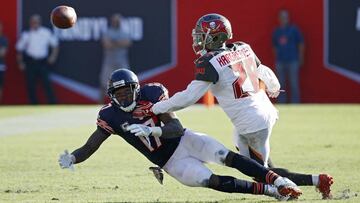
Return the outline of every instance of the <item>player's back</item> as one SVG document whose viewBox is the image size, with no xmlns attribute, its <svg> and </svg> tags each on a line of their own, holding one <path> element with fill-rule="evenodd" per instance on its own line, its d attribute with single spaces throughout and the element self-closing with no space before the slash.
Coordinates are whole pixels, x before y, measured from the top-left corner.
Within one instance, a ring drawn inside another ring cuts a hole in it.
<svg viewBox="0 0 360 203">
<path fill-rule="evenodd" d="M 214 83 L 211 88 L 212 92 L 217 99 L 219 104 L 230 118 L 240 133 L 245 133 L 254 132 L 258 130 L 263 129 L 269 126 L 270 122 L 275 122 L 277 117 L 276 110 L 271 103 L 264 91 L 259 90 L 259 80 L 257 74 L 257 68 L 260 63 L 255 54 L 249 45 L 244 43 L 236 43 L 232 44 L 228 44 L 226 48 L 211 52 L 202 57 L 197 60 L 197 69 L 200 67 L 205 67 L 204 73 L 202 77 L 206 77 L 206 72 L 211 72 L 213 70 L 211 79 L 205 81 L 210 81 Z M 202 72 L 198 70 L 197 79 L 203 80 L 202 79 L 199 73 Z"/>
</svg>

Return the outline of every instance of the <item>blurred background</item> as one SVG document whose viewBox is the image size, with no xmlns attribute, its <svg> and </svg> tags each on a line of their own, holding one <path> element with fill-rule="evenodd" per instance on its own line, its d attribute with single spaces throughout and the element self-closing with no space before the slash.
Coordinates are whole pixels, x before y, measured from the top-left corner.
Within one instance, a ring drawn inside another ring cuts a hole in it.
<svg viewBox="0 0 360 203">
<path fill-rule="evenodd" d="M 183 90 L 194 77 L 194 61 L 196 57 L 192 49 L 192 41 L 191 32 L 198 18 L 207 13 L 218 13 L 227 17 L 233 25 L 233 41 L 242 41 L 250 44 L 262 63 L 276 71 L 275 65 L 276 61 L 273 44 L 273 32 L 279 25 L 278 12 L 283 9 L 288 10 L 290 22 L 301 31 L 304 45 L 304 59 L 298 74 L 301 103 L 360 103 L 360 1 L 356 0 L 343 1 L 331 0 L 270 0 L 255 0 L 251 1 L 225 0 L 220 1 L 204 0 L 200 1 L 180 0 L 158 0 L 154 1 L 142 0 L 108 0 L 104 1 L 90 0 L 65 1 L 57 0 L 47 1 L 38 0 L 1 1 L 0 12 L 3 34 L 7 39 L 7 50 L 4 56 L 3 91 L 1 104 L 29 104 L 24 72 L 19 69 L 17 55 L 15 46 L 23 31 L 28 29 L 29 19 L 34 14 L 39 14 L 42 19 L 42 25 L 50 29 L 58 40 L 59 53 L 55 62 L 49 66 L 50 78 L 56 98 L 56 104 L 89 104 L 98 103 L 101 89 L 99 76 L 104 63 L 105 50 L 103 40 L 109 28 L 111 16 L 116 13 L 121 14 L 121 30 L 131 43 L 125 47 L 128 53 L 129 67 L 138 75 L 142 82 L 160 82 L 167 86 L 171 95 L 178 91 Z M 49 16 L 52 9 L 60 5 L 67 5 L 73 7 L 77 13 L 78 19 L 76 25 L 70 29 L 62 30 L 52 27 Z M 38 84 L 36 92 L 40 104 L 48 103 L 42 86 Z M 286 88 L 287 93 L 292 91 Z"/>
</svg>

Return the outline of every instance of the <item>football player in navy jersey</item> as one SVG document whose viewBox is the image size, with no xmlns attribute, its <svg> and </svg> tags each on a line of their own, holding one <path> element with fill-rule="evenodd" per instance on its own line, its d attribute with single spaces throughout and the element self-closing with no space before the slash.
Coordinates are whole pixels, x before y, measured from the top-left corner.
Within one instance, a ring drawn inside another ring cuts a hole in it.
<svg viewBox="0 0 360 203">
<path fill-rule="evenodd" d="M 282 176 L 287 177 L 298 185 L 313 186 L 321 193 L 324 199 L 331 198 L 331 186 L 333 183 L 333 178 L 327 174 L 302 174 L 292 173 L 287 170 L 280 168 L 275 169 L 272 164 L 269 164 L 270 148 L 270 138 L 272 130 L 278 118 L 278 111 L 268 98 L 276 98 L 281 91 L 279 82 L 276 76 L 270 68 L 262 64 L 249 44 L 237 41 L 230 43 L 229 41 L 233 35 L 230 21 L 225 17 L 219 14 L 211 13 L 200 17 L 196 23 L 192 32 L 193 42 L 193 47 L 195 54 L 199 56 L 195 61 L 195 78 L 188 85 L 186 89 L 175 94 L 167 100 L 158 102 L 154 104 L 148 103 L 138 107 L 133 112 L 134 116 L 146 116 L 172 112 L 185 108 L 197 102 L 207 91 L 211 91 L 217 100 L 219 105 L 230 119 L 234 127 L 233 139 L 241 155 L 254 159 L 266 167 L 271 167 L 272 170 Z M 266 88 L 259 88 L 261 83 L 265 84 Z"/>
<path fill-rule="evenodd" d="M 147 84 L 140 88 L 137 76 L 129 70 L 125 69 L 118 69 L 112 73 L 108 86 L 108 92 L 111 102 L 100 110 L 97 120 L 97 128 L 84 145 L 70 154 L 65 149 L 65 153 L 60 155 L 59 163 L 62 168 L 73 168 L 73 164 L 81 163 L 91 156 L 112 133 L 120 136 L 142 154 L 150 161 L 163 169 L 171 176 L 183 184 L 188 186 L 199 187 L 206 187 L 223 192 L 238 193 L 261 194 L 281 199 L 296 198 L 301 195 L 300 189 L 290 180 L 282 177 L 253 160 L 229 150 L 219 142 L 204 134 L 194 132 L 189 129 L 184 129 L 174 113 L 171 112 L 167 113 L 139 118 L 133 118 L 132 111 L 139 105 L 143 105 L 146 101 L 154 103 L 168 98 L 168 94 L 166 88 L 162 85 L 158 83 Z M 234 168 L 247 175 L 262 181 L 263 183 L 252 182 L 238 179 L 234 177 L 217 175 L 212 173 L 203 163 L 215 163 Z"/>
</svg>

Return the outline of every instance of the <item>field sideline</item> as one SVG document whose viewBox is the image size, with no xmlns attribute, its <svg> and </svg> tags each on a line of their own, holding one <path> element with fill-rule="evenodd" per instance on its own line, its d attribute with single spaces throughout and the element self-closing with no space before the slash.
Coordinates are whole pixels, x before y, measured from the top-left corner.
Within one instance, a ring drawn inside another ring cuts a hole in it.
<svg viewBox="0 0 360 203">
<path fill-rule="evenodd" d="M 0 202 L 137 202 L 219 202 L 223 203 L 246 202 L 278 202 L 270 197 L 238 194 L 226 194 L 207 189 L 185 187 L 166 174 L 162 187 L 147 169 L 152 164 L 139 153 L 117 136 L 112 136 L 106 140 L 97 152 L 85 162 L 75 166 L 75 172 L 60 169 L 57 162 L 58 156 L 65 148 L 71 151 L 83 145 L 95 128 L 96 117 L 100 106 L 90 105 L 73 106 L 68 104 L 58 106 L 0 106 Z M 360 167 L 360 105 L 279 105 L 280 119 L 274 128 L 271 140 L 271 156 L 276 166 L 288 168 L 293 171 L 309 173 L 328 172 L 335 178 L 333 189 L 334 200 L 328 202 L 360 202 L 360 175 L 358 171 Z M 232 137 L 232 127 L 229 120 L 219 107 L 214 107 L 210 110 L 202 106 L 195 106 L 177 113 L 185 127 L 211 135 L 233 150 Z M 300 197 L 299 202 L 325 202 L 319 193 L 315 192 L 314 187 L 301 187 L 304 194 Z M 235 170 L 215 165 L 209 165 L 214 172 L 224 175 L 231 175 L 241 178 L 249 179 Z"/>
</svg>

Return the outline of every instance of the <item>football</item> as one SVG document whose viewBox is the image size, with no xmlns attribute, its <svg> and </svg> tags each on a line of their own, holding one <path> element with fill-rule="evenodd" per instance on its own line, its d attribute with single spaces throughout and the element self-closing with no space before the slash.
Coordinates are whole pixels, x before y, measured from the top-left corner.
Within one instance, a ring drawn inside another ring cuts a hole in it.
<svg viewBox="0 0 360 203">
<path fill-rule="evenodd" d="M 60 6 L 58 6 L 52 10 L 50 17 L 51 19 L 51 23 L 58 28 L 64 29 L 68 28 L 73 27 L 76 22 L 77 18 L 77 15 L 74 9 L 74 8 L 68 6 L 62 5 Z"/>
</svg>

